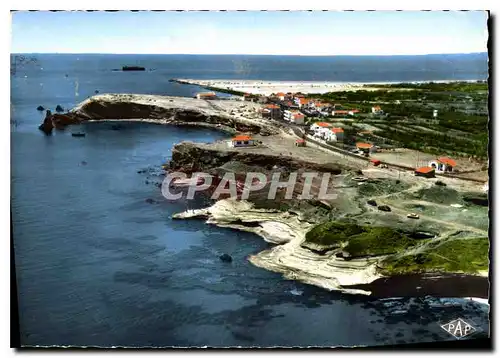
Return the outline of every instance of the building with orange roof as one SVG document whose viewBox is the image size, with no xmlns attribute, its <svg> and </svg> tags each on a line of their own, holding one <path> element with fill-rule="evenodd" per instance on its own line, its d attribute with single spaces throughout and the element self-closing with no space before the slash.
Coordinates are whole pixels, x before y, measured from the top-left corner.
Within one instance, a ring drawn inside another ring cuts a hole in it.
<svg viewBox="0 0 500 358">
<path fill-rule="evenodd" d="M 283 119 L 292 123 L 299 124 L 304 124 L 304 120 L 305 118 L 304 114 L 297 110 L 285 110 L 283 115 Z"/>
<path fill-rule="evenodd" d="M 295 96 L 294 99 L 294 103 L 300 108 L 304 108 L 302 107 L 308 106 L 311 101 L 312 100 L 302 97 L 304 96 L 300 97 Z"/>
<path fill-rule="evenodd" d="M 197 99 L 213 99 L 217 98 L 216 93 L 214 92 L 199 92 L 201 93 L 197 93 L 196 96 Z"/>
<path fill-rule="evenodd" d="M 335 109 L 331 112 L 332 114 L 332 116 L 342 116 L 342 115 L 344 116 L 349 114 L 349 111 L 347 110 L 343 110 Z"/>
<path fill-rule="evenodd" d="M 327 141 L 342 141 L 344 138 L 344 132 L 343 128 L 338 127 L 334 127 L 332 128 L 328 128 L 331 130 L 328 132 Z"/>
<path fill-rule="evenodd" d="M 415 175 L 429 178 L 435 177 L 435 169 L 432 167 L 429 166 L 425 167 L 420 167 L 415 169 Z"/>
<path fill-rule="evenodd" d="M 454 167 L 457 165 L 456 161 L 450 158 L 446 157 L 440 157 L 440 158 L 433 160 L 429 162 L 429 167 L 434 167 L 435 171 L 439 173 L 452 172 Z"/>
<path fill-rule="evenodd" d="M 286 94 L 282 92 L 278 92 L 276 95 L 276 97 L 283 101 L 283 99 L 284 101 L 287 95 Z"/>
<path fill-rule="evenodd" d="M 356 144 L 356 148 L 362 152 L 367 155 L 375 152 L 376 151 L 376 147 L 372 144 L 370 143 L 361 142 L 357 142 Z"/>
<path fill-rule="evenodd" d="M 232 138 L 229 142 L 229 146 L 232 147 L 247 147 L 254 146 L 255 144 L 255 140 L 251 137 L 248 135 L 236 135 L 236 136 Z"/>
<path fill-rule="evenodd" d="M 263 108 L 261 112 L 263 117 L 268 118 L 277 119 L 281 118 L 281 107 L 275 104 L 268 104 Z"/>
<path fill-rule="evenodd" d="M 317 123 L 313 123 L 310 127 L 310 131 L 312 131 L 314 137 L 325 140 L 330 137 L 330 130 L 333 126 L 333 124 L 332 123 L 324 122 L 315 122 Z"/>
<path fill-rule="evenodd" d="M 373 106 L 372 109 L 372 114 L 382 114 L 383 112 L 380 106 Z"/>
</svg>

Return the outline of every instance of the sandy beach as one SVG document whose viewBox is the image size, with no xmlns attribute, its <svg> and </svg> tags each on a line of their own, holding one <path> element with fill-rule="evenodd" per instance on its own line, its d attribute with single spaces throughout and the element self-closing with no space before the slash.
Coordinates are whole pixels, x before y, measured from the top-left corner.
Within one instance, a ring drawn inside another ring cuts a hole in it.
<svg viewBox="0 0 500 358">
<path fill-rule="evenodd" d="M 368 90 L 377 90 L 380 88 L 374 87 L 363 87 L 366 85 L 382 85 L 400 83 L 402 82 L 380 82 L 372 83 L 366 82 L 362 83 L 358 82 L 340 82 L 318 81 L 276 81 L 254 80 L 223 80 L 219 79 L 207 80 L 185 79 L 176 79 L 180 82 L 199 85 L 233 90 L 247 93 L 265 95 L 281 92 L 286 93 L 290 92 L 294 93 L 298 92 L 305 93 L 321 93 L 345 91 Z M 455 82 L 453 81 L 433 81 L 439 83 Z M 424 83 L 424 81 L 414 81 L 413 83 Z"/>
</svg>

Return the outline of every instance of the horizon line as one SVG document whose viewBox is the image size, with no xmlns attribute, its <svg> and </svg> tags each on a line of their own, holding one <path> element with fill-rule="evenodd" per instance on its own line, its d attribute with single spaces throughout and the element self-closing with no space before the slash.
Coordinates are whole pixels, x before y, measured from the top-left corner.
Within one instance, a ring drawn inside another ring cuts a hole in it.
<svg viewBox="0 0 500 358">
<path fill-rule="evenodd" d="M 367 57 L 371 56 L 384 57 L 409 56 L 433 56 L 456 55 L 466 55 L 485 54 L 489 54 L 489 51 L 485 51 L 481 52 L 474 52 L 452 53 L 439 53 L 417 54 L 358 54 L 354 55 L 344 54 L 314 55 L 286 54 L 220 54 L 198 53 L 110 53 L 88 52 L 83 53 L 73 52 L 11 52 L 10 55 L 133 55 L 137 56 L 146 55 L 151 55 L 166 56 L 170 55 L 177 56 L 181 55 L 186 56 L 278 56 L 301 57 L 343 57 L 341 56 L 350 57 Z"/>
</svg>

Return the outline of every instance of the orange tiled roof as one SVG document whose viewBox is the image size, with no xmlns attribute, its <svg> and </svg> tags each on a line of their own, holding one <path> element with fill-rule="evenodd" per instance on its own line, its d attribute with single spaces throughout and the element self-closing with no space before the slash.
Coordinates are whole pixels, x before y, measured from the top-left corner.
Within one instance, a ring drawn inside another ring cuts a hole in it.
<svg viewBox="0 0 500 358">
<path fill-rule="evenodd" d="M 299 100 L 300 104 L 305 104 L 309 103 L 309 100 L 305 98 L 300 98 Z"/>
<path fill-rule="evenodd" d="M 342 133 L 345 131 L 341 128 L 332 128 L 331 131 L 335 133 Z"/>
<path fill-rule="evenodd" d="M 421 173 L 425 173 L 423 174 L 429 173 L 435 170 L 433 169 L 435 168 L 429 167 L 419 167 L 421 168 L 418 168 L 414 171 Z"/>
<path fill-rule="evenodd" d="M 346 114 L 350 111 L 344 110 L 334 110 L 334 113 L 341 114 Z"/>
<path fill-rule="evenodd" d="M 271 109 L 279 109 L 280 107 L 274 104 L 270 104 L 266 106 L 266 108 Z"/>
<path fill-rule="evenodd" d="M 330 127 L 333 126 L 329 123 L 325 122 L 317 122 L 315 123 L 317 126 L 324 127 Z"/>
<path fill-rule="evenodd" d="M 286 96 L 286 94 L 281 92 L 280 92 L 276 94 L 276 96 L 280 97 L 284 96 L 282 97 Z"/>
<path fill-rule="evenodd" d="M 356 142 L 356 147 L 359 148 L 368 149 L 373 147 L 373 144 L 367 143 L 358 142 L 357 144 Z"/>
<path fill-rule="evenodd" d="M 446 164 L 453 167 L 456 166 L 456 161 L 450 158 L 444 157 L 440 157 L 442 158 L 438 158 L 438 161 L 442 163 Z"/>
<path fill-rule="evenodd" d="M 246 135 L 239 135 L 234 137 L 233 136 L 232 141 L 242 141 L 251 140 L 252 138 L 250 136 Z"/>
<path fill-rule="evenodd" d="M 380 106 L 374 106 L 373 109 L 378 110 L 382 109 L 381 108 Z"/>
</svg>

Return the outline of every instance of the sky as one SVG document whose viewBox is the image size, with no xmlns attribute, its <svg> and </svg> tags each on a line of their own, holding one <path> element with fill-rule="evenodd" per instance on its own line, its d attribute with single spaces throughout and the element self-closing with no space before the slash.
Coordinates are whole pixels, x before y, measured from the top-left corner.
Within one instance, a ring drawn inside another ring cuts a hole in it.
<svg viewBox="0 0 500 358">
<path fill-rule="evenodd" d="M 475 11 L 462 12 L 456 11 L 403 11 L 309 12 L 305 11 L 287 12 L 138 12 L 121 11 L 113 12 L 13 12 L 11 53 L 83 53 L 146 54 L 223 54 L 308 55 L 412 55 L 487 52 L 487 12 Z"/>
</svg>

